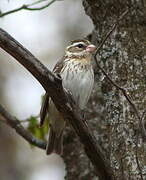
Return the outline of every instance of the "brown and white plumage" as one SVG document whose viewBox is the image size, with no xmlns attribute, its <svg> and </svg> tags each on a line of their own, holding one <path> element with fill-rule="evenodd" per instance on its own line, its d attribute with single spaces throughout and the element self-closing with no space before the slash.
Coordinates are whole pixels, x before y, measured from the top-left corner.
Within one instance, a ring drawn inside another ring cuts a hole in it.
<svg viewBox="0 0 146 180">
<path fill-rule="evenodd" d="M 59 73 L 62 79 L 63 87 L 71 92 L 74 100 L 76 104 L 80 109 L 84 109 L 88 101 L 91 94 L 94 82 L 94 75 L 91 63 L 92 55 L 92 54 L 95 50 L 95 46 L 90 43 L 89 41 L 85 40 L 76 40 L 71 42 L 71 45 L 70 45 L 66 48 L 65 55 L 55 66 L 53 72 L 58 74 Z M 56 108 L 51 99 L 48 104 L 48 95 L 46 95 L 45 98 L 41 112 L 41 124 L 43 124 L 44 119 L 47 111 L 48 111 L 49 118 L 50 122 L 50 130 L 48 143 L 47 148 L 47 154 L 49 154 L 53 152 L 60 154 L 62 153 L 63 131 L 65 126 L 65 122 L 61 115 Z M 46 108 L 48 105 L 49 103 L 49 108 L 48 108 L 46 112 L 45 106 Z"/>
</svg>

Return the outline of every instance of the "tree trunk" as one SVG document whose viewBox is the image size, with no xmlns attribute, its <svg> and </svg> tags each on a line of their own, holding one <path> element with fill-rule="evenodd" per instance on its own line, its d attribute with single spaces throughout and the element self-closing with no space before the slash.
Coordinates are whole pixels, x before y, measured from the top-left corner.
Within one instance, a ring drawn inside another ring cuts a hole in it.
<svg viewBox="0 0 146 180">
<path fill-rule="evenodd" d="M 106 158 L 110 160 L 111 167 L 113 168 L 114 176 L 116 180 L 145 180 L 146 178 L 146 131 L 145 132 L 146 110 L 146 1 L 144 0 L 94 0 L 83 0 L 83 4 L 86 14 L 92 19 L 95 28 L 90 36 L 91 41 L 98 46 L 101 41 L 105 36 L 120 15 L 127 9 L 129 12 L 119 23 L 115 31 L 109 37 L 98 55 L 98 61 L 100 65 L 107 73 L 110 78 L 121 87 L 125 89 L 130 100 L 126 99 L 125 94 L 111 83 L 95 65 L 96 77 L 96 82 L 93 94 L 87 107 L 86 115 L 88 123 L 102 148 L 105 154 Z M 72 132 L 68 132 L 72 134 L 65 139 L 65 147 L 64 158 L 67 164 L 68 169 L 67 180 L 80 179 L 98 179 L 95 174 L 91 164 L 84 154 L 83 149 L 75 136 Z"/>
</svg>

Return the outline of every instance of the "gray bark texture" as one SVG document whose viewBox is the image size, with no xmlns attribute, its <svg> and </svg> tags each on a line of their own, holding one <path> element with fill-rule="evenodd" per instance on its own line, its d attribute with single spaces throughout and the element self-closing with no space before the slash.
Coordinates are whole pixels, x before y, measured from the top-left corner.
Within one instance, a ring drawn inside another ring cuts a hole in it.
<svg viewBox="0 0 146 180">
<path fill-rule="evenodd" d="M 146 113 L 146 0 L 83 0 L 83 5 L 86 13 L 91 19 L 94 25 L 94 29 L 89 37 L 92 42 L 98 46 L 117 19 L 126 9 L 130 12 L 121 20 L 113 33 L 109 37 L 98 55 L 98 61 L 100 65 L 114 82 L 126 90 L 126 93 L 131 102 L 129 103 L 123 92 L 112 84 L 95 65 L 96 76 L 95 81 L 95 88 L 85 113 L 87 121 L 98 142 L 99 143 L 106 158 L 110 161 L 110 165 L 113 170 L 114 176 L 116 180 L 146 180 Z M 72 131 L 67 130 L 68 135 L 64 141 L 65 145 L 64 153 L 63 157 L 67 165 L 67 174 L 66 179 L 69 180 L 81 179 L 86 180 L 94 180 L 98 179 L 94 170 L 78 140 Z"/>
</svg>

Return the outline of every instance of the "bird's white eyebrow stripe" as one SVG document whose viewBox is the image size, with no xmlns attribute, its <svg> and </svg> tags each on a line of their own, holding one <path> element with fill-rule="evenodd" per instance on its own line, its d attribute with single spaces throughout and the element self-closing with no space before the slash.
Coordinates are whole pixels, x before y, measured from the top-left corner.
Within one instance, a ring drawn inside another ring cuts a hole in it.
<svg viewBox="0 0 146 180">
<path fill-rule="evenodd" d="M 67 50 L 68 49 L 70 48 L 78 45 L 81 44 L 86 46 L 87 45 L 83 42 L 77 42 L 75 43 L 71 44 L 73 45 L 68 46 Z"/>
<path fill-rule="evenodd" d="M 77 42 L 73 44 L 75 46 L 80 44 L 85 45 L 85 43 L 83 42 Z"/>
</svg>

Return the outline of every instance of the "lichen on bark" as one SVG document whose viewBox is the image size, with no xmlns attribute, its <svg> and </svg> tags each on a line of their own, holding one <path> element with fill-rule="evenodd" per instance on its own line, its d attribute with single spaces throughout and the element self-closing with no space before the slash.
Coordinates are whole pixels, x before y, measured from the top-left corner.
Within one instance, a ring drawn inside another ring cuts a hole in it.
<svg viewBox="0 0 146 180">
<path fill-rule="evenodd" d="M 146 24 L 146 1 L 144 0 L 133 1 L 125 0 L 106 0 L 101 1 L 93 0 L 83 0 L 83 5 L 86 13 L 91 19 L 94 25 L 94 29 L 89 39 L 98 46 L 101 41 L 120 15 L 127 9 L 129 12 L 119 23 L 116 29 L 108 39 L 98 54 L 98 61 L 100 65 L 108 74 L 112 80 L 125 89 L 131 100 L 136 107 L 140 118 L 138 118 L 134 109 L 129 103 L 121 91 L 111 84 L 105 76 L 95 67 L 96 71 L 97 71 L 95 88 L 91 98 L 88 104 L 86 115 L 90 127 L 91 127 L 98 142 L 101 146 L 105 154 L 106 158 L 108 158 L 114 171 L 114 175 L 117 180 L 130 179 L 134 180 L 139 179 L 146 179 L 146 149 L 145 138 L 143 135 L 141 120 L 143 112 L 146 110 L 146 30 L 145 32 Z M 77 141 L 73 146 L 77 150 L 71 154 L 70 163 L 75 158 L 75 164 L 70 164 L 69 175 L 67 179 L 73 179 L 74 175 L 70 170 L 74 169 L 76 179 L 96 179 L 92 166 L 88 164 L 88 160 L 86 156 L 81 159 L 80 157 L 83 153 Z M 142 121 L 145 126 L 146 117 L 144 114 Z M 83 168 L 85 173 L 83 174 Z"/>
</svg>

